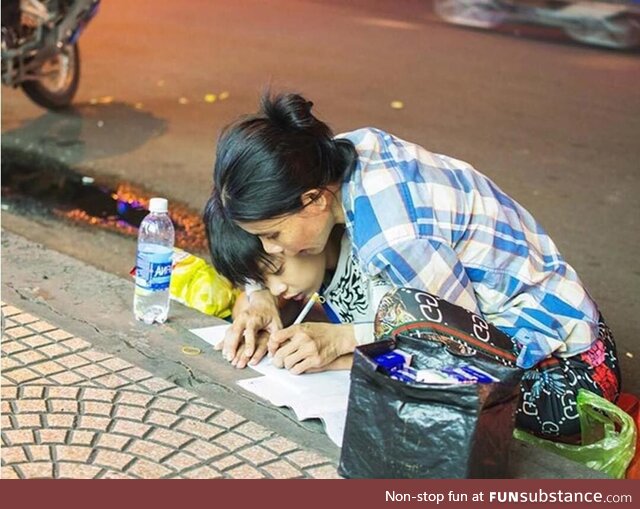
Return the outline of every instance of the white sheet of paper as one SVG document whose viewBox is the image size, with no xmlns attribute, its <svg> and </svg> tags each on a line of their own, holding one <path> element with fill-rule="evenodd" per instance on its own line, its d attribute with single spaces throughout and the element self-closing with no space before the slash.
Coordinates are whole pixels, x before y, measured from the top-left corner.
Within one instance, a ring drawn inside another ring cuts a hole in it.
<svg viewBox="0 0 640 509">
<path fill-rule="evenodd" d="M 349 371 L 345 370 L 339 371 L 329 371 L 299 375 L 293 375 L 288 370 L 274 367 L 269 358 L 265 357 L 261 362 L 256 365 L 251 367 L 260 373 L 272 379 L 280 382 L 291 390 L 297 393 L 311 393 L 314 391 L 321 391 L 314 394 L 330 394 L 344 390 L 345 384 L 348 388 L 349 380 Z"/>
<path fill-rule="evenodd" d="M 249 366 L 264 376 L 237 381 L 240 386 L 277 406 L 286 406 L 292 408 L 298 419 L 319 418 L 324 424 L 328 436 L 336 445 L 341 446 L 346 418 L 350 379 L 349 371 L 329 371 L 298 375 L 293 375 L 287 370 L 274 367 L 266 356 L 257 366 Z M 213 346 L 223 340 L 229 324 L 220 325 L 189 330 L 194 334 Z"/>
<path fill-rule="evenodd" d="M 205 341 L 215 347 L 219 342 L 223 340 L 226 332 L 230 325 L 228 324 L 221 324 L 221 325 L 199 328 L 194 329 L 190 329 L 190 332 L 196 335 Z"/>
<path fill-rule="evenodd" d="M 287 406 L 293 410 L 298 420 L 303 420 L 311 418 L 319 418 L 323 422 L 327 435 L 337 446 L 341 448 L 345 425 L 348 396 L 348 384 L 343 394 L 323 395 L 312 395 L 306 394 L 302 395 L 285 387 L 279 382 L 266 375 L 260 377 L 242 380 L 237 382 L 240 386 L 277 406 Z"/>
</svg>

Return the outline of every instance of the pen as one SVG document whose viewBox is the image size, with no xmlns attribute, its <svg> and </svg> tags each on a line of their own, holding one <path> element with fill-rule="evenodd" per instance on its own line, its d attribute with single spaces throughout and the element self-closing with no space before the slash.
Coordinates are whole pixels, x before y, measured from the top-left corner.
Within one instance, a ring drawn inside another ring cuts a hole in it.
<svg viewBox="0 0 640 509">
<path fill-rule="evenodd" d="M 316 302 L 322 302 L 322 297 L 315 291 L 298 316 L 293 323 L 294 326 L 301 323 L 310 311 L 313 306 Z"/>
</svg>

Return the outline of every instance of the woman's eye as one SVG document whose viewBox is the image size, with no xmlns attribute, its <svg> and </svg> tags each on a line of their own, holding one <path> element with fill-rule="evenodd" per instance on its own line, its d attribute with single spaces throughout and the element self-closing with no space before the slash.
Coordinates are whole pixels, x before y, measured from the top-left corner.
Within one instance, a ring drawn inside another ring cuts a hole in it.
<svg viewBox="0 0 640 509">
<path fill-rule="evenodd" d="M 273 272 L 273 275 L 278 276 L 282 275 L 283 271 L 284 265 L 281 265 L 277 270 Z"/>
<path fill-rule="evenodd" d="M 279 234 L 279 232 L 274 232 L 276 233 L 269 234 L 264 237 L 268 240 L 274 240 L 278 238 Z"/>
</svg>

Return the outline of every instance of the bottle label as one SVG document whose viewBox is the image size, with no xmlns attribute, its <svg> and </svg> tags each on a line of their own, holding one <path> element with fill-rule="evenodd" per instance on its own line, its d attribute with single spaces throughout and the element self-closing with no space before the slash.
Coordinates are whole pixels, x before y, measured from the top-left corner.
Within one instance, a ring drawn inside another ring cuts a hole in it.
<svg viewBox="0 0 640 509">
<path fill-rule="evenodd" d="M 141 249 L 138 251 L 136 265 L 136 285 L 141 289 L 153 292 L 168 290 L 170 285 L 170 280 L 172 269 L 172 250 L 154 245 L 154 249 Z"/>
</svg>

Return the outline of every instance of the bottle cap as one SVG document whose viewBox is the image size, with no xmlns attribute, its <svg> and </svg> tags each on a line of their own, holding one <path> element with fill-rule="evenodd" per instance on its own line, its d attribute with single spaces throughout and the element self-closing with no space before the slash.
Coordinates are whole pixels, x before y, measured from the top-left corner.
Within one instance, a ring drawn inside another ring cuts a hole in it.
<svg viewBox="0 0 640 509">
<path fill-rule="evenodd" d="M 164 198 L 155 197 L 150 199 L 149 206 L 149 211 L 156 213 L 166 213 L 168 210 L 168 201 Z"/>
</svg>

